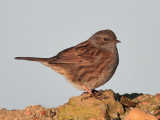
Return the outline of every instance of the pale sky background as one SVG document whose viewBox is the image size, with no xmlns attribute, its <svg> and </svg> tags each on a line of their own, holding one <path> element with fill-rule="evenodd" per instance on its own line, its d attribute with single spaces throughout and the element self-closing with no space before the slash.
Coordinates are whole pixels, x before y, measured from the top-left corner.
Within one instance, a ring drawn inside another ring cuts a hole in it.
<svg viewBox="0 0 160 120">
<path fill-rule="evenodd" d="M 56 0 L 0 0 L 0 61 L 0 108 L 15 109 L 23 109 L 27 106 L 40 104 L 44 107 L 56 107 L 67 102 L 70 97 L 75 96 L 79 96 L 83 91 L 77 89 L 71 85 L 59 74 L 53 71 L 49 68 L 39 63 L 26 61 L 18 61 L 13 58 L 19 56 L 44 57 L 52 57 L 62 50 L 75 45 L 88 39 L 91 35 L 100 30 L 109 29 L 113 30 L 116 34 L 121 43 L 117 45 L 119 51 L 120 63 L 115 74 L 110 81 L 101 87 L 97 88 L 97 90 L 103 89 L 112 89 L 120 94 L 137 92 L 138 93 L 145 93 L 154 94 L 160 92 L 160 0 L 88 0 L 62 0 L 64 1 Z"/>
</svg>

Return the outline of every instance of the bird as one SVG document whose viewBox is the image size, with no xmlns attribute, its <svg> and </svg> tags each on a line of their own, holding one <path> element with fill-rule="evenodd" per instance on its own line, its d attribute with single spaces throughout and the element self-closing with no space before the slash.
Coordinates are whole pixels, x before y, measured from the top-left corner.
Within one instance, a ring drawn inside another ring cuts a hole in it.
<svg viewBox="0 0 160 120">
<path fill-rule="evenodd" d="M 39 62 L 47 66 L 55 71 L 65 77 L 67 81 L 77 88 L 81 90 L 87 91 L 89 94 L 93 96 L 92 90 L 94 90 L 98 87 L 103 85 L 110 80 L 113 75 L 115 72 L 119 63 L 119 59 L 118 50 L 116 45 L 120 42 L 117 38 L 114 32 L 108 29 L 104 30 L 102 30 L 95 33 L 87 40 L 77 45 L 63 50 L 53 57 L 48 58 L 28 57 L 15 57 L 15 59 L 24 60 L 34 61 Z"/>
</svg>

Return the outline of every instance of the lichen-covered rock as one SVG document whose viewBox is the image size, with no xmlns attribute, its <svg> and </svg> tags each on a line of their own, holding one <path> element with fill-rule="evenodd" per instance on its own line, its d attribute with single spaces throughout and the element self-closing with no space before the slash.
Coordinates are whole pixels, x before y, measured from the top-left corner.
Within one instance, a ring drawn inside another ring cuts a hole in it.
<svg viewBox="0 0 160 120">
<path fill-rule="evenodd" d="M 111 120 L 114 119 L 119 118 L 118 115 L 119 114 L 123 114 L 124 111 L 122 106 L 119 102 L 115 101 L 114 95 L 113 91 L 110 90 L 102 92 L 103 96 L 109 97 L 108 98 L 100 100 L 93 97 L 88 99 L 83 100 L 84 97 L 88 96 L 88 94 L 84 94 L 80 96 L 70 98 L 69 102 L 62 106 L 59 106 L 58 109 L 58 119 L 61 120 L 74 120 L 72 119 L 79 120 L 90 120 L 88 119 L 100 120 L 107 119 L 107 118 Z"/>
<path fill-rule="evenodd" d="M 160 94 L 156 94 L 155 96 L 147 94 L 146 95 L 142 95 L 132 100 L 137 103 L 136 107 L 141 109 L 154 115 L 156 114 L 156 112 L 160 110 Z M 159 114 L 160 116 L 160 113 Z"/>
<path fill-rule="evenodd" d="M 101 91 L 101 96 L 105 99 L 100 100 L 93 97 L 86 99 L 89 95 L 90 94 L 82 94 L 82 95 L 70 98 L 68 102 L 65 104 L 56 108 L 54 108 L 46 109 L 39 105 L 26 107 L 24 110 L 12 110 L 0 109 L 0 120 L 144 120 L 142 119 L 151 120 L 160 120 L 160 95 L 158 92 L 156 95 L 140 94 L 135 93 L 131 94 L 126 94 L 122 95 L 116 94 L 111 90 L 104 90 L 106 91 Z"/>
</svg>

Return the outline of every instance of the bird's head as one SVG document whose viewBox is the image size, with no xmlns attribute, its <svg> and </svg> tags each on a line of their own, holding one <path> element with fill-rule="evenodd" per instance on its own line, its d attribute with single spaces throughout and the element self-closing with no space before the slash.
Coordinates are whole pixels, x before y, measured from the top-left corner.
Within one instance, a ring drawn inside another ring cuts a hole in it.
<svg viewBox="0 0 160 120">
<path fill-rule="evenodd" d="M 89 40 L 91 43 L 92 44 L 96 47 L 103 50 L 111 50 L 116 48 L 116 43 L 118 43 L 121 41 L 117 40 L 117 38 L 113 31 L 109 30 L 101 30 L 103 31 L 99 31 L 97 32 L 89 38 Z"/>
</svg>

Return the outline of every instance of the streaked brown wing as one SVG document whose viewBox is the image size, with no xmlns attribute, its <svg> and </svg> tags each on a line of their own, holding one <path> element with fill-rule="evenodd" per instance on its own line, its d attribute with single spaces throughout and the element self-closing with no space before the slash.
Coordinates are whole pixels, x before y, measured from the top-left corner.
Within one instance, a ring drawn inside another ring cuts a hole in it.
<svg viewBox="0 0 160 120">
<path fill-rule="evenodd" d="M 83 63 L 94 63 L 94 62 L 97 58 L 98 53 L 99 55 L 100 50 L 99 50 L 94 46 L 92 44 L 91 45 L 89 41 L 86 41 L 82 43 L 78 45 L 77 45 L 75 49 L 76 49 L 76 55 L 81 59 Z"/>
<path fill-rule="evenodd" d="M 75 47 L 71 47 L 71 48 L 66 49 L 57 54 L 55 57 L 51 58 L 49 63 L 51 64 L 58 63 L 79 63 L 80 61 L 79 57 L 75 54 Z"/>
<path fill-rule="evenodd" d="M 81 43 L 76 46 L 66 49 L 61 52 L 56 55 L 58 56 L 53 57 L 49 63 L 53 64 L 56 63 L 85 63 L 83 64 L 89 63 L 93 63 L 95 59 L 94 60 L 95 54 L 96 52 L 97 54 L 97 49 L 92 45 L 88 42 L 90 41 L 86 41 L 82 43 Z"/>
</svg>

